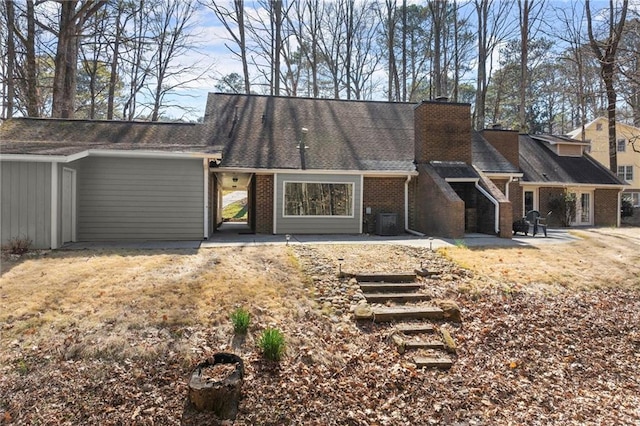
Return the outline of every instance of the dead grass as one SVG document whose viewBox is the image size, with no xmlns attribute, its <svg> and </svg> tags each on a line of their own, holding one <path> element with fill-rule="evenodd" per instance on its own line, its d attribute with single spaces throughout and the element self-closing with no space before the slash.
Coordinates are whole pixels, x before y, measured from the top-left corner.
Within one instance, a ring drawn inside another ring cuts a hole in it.
<svg viewBox="0 0 640 426">
<path fill-rule="evenodd" d="M 439 253 L 460 265 L 473 271 L 480 279 L 484 279 L 484 286 L 495 286 L 532 293 L 549 293 L 553 294 L 567 290 L 585 290 L 605 288 L 640 289 L 640 245 L 633 236 L 633 231 L 605 229 L 573 231 L 582 240 L 568 244 L 551 244 L 538 247 L 516 248 L 475 248 L 451 247 L 440 249 Z"/>
<path fill-rule="evenodd" d="M 292 304 L 291 295 L 301 295 L 307 291 L 300 270 L 288 248 L 267 251 L 257 248 L 227 248 L 211 250 L 169 252 L 163 251 L 125 251 L 55 252 L 14 264 L 0 279 L 0 322 L 3 326 L 2 340 L 6 342 L 16 339 L 24 346 L 56 341 L 64 358 L 91 357 L 105 358 L 152 357 L 156 353 L 168 350 L 171 344 L 168 334 L 183 327 L 196 326 L 213 327 L 229 323 L 229 316 L 234 307 L 247 306 L 254 317 L 272 321 Z M 152 348 L 138 345 L 136 341 L 148 341 L 149 337 L 157 339 Z M 148 336 L 149 332 L 157 334 L 160 329 L 162 336 Z"/>
</svg>

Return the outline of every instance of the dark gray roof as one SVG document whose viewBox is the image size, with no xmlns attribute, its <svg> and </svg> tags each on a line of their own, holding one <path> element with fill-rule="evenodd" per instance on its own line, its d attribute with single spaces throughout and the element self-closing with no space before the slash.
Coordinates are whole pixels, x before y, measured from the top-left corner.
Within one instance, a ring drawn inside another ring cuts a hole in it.
<svg viewBox="0 0 640 426">
<path fill-rule="evenodd" d="M 219 152 L 222 147 L 206 144 L 204 136 L 205 126 L 200 124 L 186 123 L 138 122 L 88 120 L 16 118 L 5 121 L 0 128 L 0 153 L 8 154 L 70 155 L 90 149 L 113 150 L 141 150 L 175 152 L 189 152 L 210 153 Z"/>
<path fill-rule="evenodd" d="M 430 165 L 435 169 L 439 176 L 445 179 L 465 179 L 474 180 L 480 177 L 473 167 L 461 161 L 431 161 Z"/>
<path fill-rule="evenodd" d="M 541 137 L 520 134 L 519 139 L 520 166 L 524 175 L 522 180 L 532 182 L 549 182 L 572 183 L 603 185 L 624 185 L 617 176 L 586 154 L 580 157 L 559 156 L 549 148 L 550 136 Z M 553 143 L 564 143 L 563 139 L 558 138 Z"/>
<path fill-rule="evenodd" d="M 406 172 L 415 170 L 414 159 L 414 104 L 365 101 L 353 101 L 211 93 L 208 98 L 205 121 L 213 130 L 209 137 L 225 145 L 221 166 L 266 169 L 294 169 L 388 171 Z M 305 148 L 298 148 L 302 141 Z"/>
<path fill-rule="evenodd" d="M 519 173 L 519 169 L 510 162 L 477 131 L 473 131 L 472 136 L 472 160 L 473 164 L 485 173 Z"/>
</svg>

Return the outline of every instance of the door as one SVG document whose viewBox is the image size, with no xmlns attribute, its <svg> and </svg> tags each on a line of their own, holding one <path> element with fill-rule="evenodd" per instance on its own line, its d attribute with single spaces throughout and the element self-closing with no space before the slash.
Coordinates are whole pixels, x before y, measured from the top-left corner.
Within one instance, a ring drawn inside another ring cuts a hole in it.
<svg viewBox="0 0 640 426">
<path fill-rule="evenodd" d="M 61 226 L 62 236 L 62 244 L 76 240 L 75 229 L 75 215 L 76 179 L 75 170 L 66 168 L 64 168 L 62 174 L 62 195 L 61 218 L 62 222 Z"/>
<path fill-rule="evenodd" d="M 576 210 L 574 219 L 571 224 L 573 226 L 588 226 L 593 224 L 593 219 L 592 192 L 576 192 Z"/>
</svg>

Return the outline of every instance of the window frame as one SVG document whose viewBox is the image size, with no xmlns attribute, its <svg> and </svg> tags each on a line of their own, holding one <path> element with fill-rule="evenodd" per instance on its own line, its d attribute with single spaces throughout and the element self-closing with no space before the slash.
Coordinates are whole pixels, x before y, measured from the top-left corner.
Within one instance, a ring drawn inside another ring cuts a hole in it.
<svg viewBox="0 0 640 426">
<path fill-rule="evenodd" d="M 616 144 L 616 151 L 619 152 L 626 152 L 626 143 L 627 143 L 626 139 L 622 138 L 618 138 Z"/>
<path fill-rule="evenodd" d="M 618 172 L 617 174 L 618 178 L 624 181 L 628 182 L 632 182 L 634 177 L 634 174 L 633 165 L 618 165 Z M 629 173 L 630 175 L 630 179 L 627 179 L 627 174 Z M 621 171 L 622 168 L 622 173 Z"/>
<path fill-rule="evenodd" d="M 354 182 L 342 181 L 316 181 L 294 180 L 282 180 L 282 218 L 323 218 L 346 219 L 351 219 L 355 218 L 355 192 L 356 186 Z M 347 215 L 295 215 L 287 214 L 286 205 L 287 207 L 287 190 L 286 192 L 287 184 L 306 184 L 329 185 L 346 185 L 351 187 L 350 196 L 351 197 L 350 210 L 351 214 Z"/>
</svg>

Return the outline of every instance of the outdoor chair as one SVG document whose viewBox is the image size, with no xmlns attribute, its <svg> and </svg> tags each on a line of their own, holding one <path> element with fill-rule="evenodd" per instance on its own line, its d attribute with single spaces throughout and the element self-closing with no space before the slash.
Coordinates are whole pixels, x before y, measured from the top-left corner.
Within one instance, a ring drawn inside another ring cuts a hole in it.
<svg viewBox="0 0 640 426">
<path fill-rule="evenodd" d="M 531 210 L 526 214 L 525 219 L 528 224 L 533 227 L 532 235 L 535 236 L 539 231 L 540 228 L 546 238 L 547 236 L 548 219 L 552 212 L 550 210 L 545 217 L 541 216 L 540 212 L 536 210 Z"/>
</svg>

